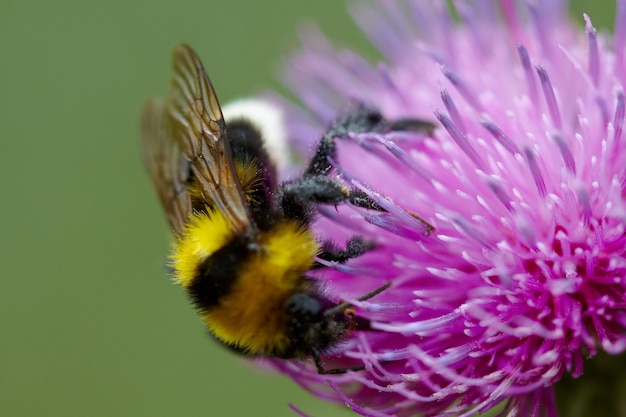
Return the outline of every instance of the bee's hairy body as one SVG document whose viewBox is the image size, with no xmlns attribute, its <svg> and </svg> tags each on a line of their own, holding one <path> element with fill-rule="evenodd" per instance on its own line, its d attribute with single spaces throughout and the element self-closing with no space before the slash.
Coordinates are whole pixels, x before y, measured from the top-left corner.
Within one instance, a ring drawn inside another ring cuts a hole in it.
<svg viewBox="0 0 626 417">
<path fill-rule="evenodd" d="M 311 348 L 321 351 L 347 330 L 347 324 L 334 323 L 325 331 L 321 328 L 311 341 L 299 332 L 301 325 L 313 326 L 317 323 L 292 322 L 292 316 L 286 311 L 297 297 L 303 295 L 316 299 L 327 307 L 333 305 L 319 296 L 319 289 L 304 275 L 314 266 L 314 258 L 320 251 L 319 245 L 309 228 L 307 215 L 289 219 L 273 201 L 279 196 L 275 184 L 273 166 L 264 148 L 260 134 L 243 119 L 228 125 L 229 140 L 233 147 L 233 156 L 238 176 L 252 213 L 256 228 L 237 234 L 221 213 L 208 205 L 201 198 L 191 203 L 198 207 L 177 242 L 171 259 L 177 281 L 185 288 L 207 327 L 218 340 L 236 350 L 246 354 L 286 358 L 311 356 Z M 198 186 L 191 184 L 192 189 Z"/>
<path fill-rule="evenodd" d="M 341 263 L 361 255 L 373 247 L 370 243 L 356 237 L 350 240 L 345 250 L 337 250 L 327 243 L 321 245 L 310 230 L 316 204 L 336 204 L 347 201 L 362 208 L 385 211 L 362 191 L 350 189 L 327 176 L 331 168 L 329 160 L 335 153 L 334 138 L 355 131 L 371 131 L 390 127 L 379 113 L 362 108 L 341 120 L 324 134 L 316 153 L 300 178 L 284 184 L 277 183 L 275 155 L 269 156 L 262 133 L 253 122 L 245 117 L 229 118 L 227 127 L 215 92 L 201 62 L 191 48 L 183 44 L 174 50 L 174 73 L 170 94 L 166 100 L 153 99 L 146 104 L 142 117 L 142 140 L 145 162 L 176 238 L 170 261 L 175 280 L 185 289 L 211 333 L 222 343 L 243 354 L 283 358 L 314 358 L 319 373 L 342 373 L 343 369 L 325 370 L 321 362 L 321 355 L 337 344 L 353 329 L 370 330 L 368 320 L 351 314 L 348 303 L 335 303 L 324 296 L 317 283 L 307 273 L 322 266 L 315 258 Z M 364 301 L 383 291 L 388 283 L 358 298 Z"/>
</svg>

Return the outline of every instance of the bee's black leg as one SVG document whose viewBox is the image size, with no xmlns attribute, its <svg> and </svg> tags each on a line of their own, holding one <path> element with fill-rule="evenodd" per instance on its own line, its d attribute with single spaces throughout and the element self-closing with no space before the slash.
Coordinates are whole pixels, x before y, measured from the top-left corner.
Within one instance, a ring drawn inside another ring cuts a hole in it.
<svg viewBox="0 0 626 417">
<path fill-rule="evenodd" d="M 378 131 L 384 130 L 387 124 L 381 113 L 375 110 L 360 104 L 354 110 L 339 118 L 323 135 L 317 150 L 308 167 L 303 176 L 325 176 L 332 167 L 328 159 L 335 156 L 336 147 L 335 138 L 347 137 L 351 133 L 358 133 Z"/>
<path fill-rule="evenodd" d="M 419 132 L 431 134 L 433 133 L 437 125 L 429 121 L 419 119 L 405 118 L 389 121 L 386 127 L 387 131 Z"/>
<path fill-rule="evenodd" d="M 375 202 L 366 194 L 360 190 L 355 189 L 351 189 L 331 178 L 324 176 L 317 175 L 313 176 L 305 176 L 294 182 L 284 184 L 282 190 L 282 198 L 286 204 L 306 206 L 307 204 L 314 203 L 330 204 L 332 205 L 347 201 L 359 207 L 381 211 L 385 211 L 382 207 Z"/>
<path fill-rule="evenodd" d="M 352 133 L 379 132 L 383 133 L 390 132 L 408 131 L 428 133 L 432 133 L 436 127 L 434 123 L 420 119 L 404 118 L 389 121 L 385 119 L 379 111 L 359 103 L 355 109 L 341 117 L 324 133 L 317 150 L 308 167 L 305 172 L 304 176 L 326 175 L 332 167 L 328 159 L 335 156 L 336 148 L 335 139 L 345 137 Z"/>
<path fill-rule="evenodd" d="M 366 193 L 361 190 L 355 189 L 349 190 L 349 195 L 348 200 L 354 205 L 358 207 L 384 212 L 386 210 L 369 197 Z"/>
<path fill-rule="evenodd" d="M 327 242 L 323 245 L 322 252 L 317 256 L 321 259 L 331 262 L 344 263 L 351 259 L 356 258 L 375 248 L 374 242 L 366 240 L 360 237 L 356 236 L 350 239 L 347 244 L 345 250 L 338 250 L 333 246 L 331 242 Z M 317 262 L 312 268 L 318 268 L 325 266 Z"/>
<path fill-rule="evenodd" d="M 351 371 L 355 372 L 360 371 L 365 369 L 365 366 L 359 366 L 348 368 L 325 369 L 320 356 L 316 350 L 312 351 L 312 356 L 316 365 L 317 371 L 321 375 L 332 375 L 343 374 Z"/>
<path fill-rule="evenodd" d="M 335 139 L 332 135 L 332 132 L 330 131 L 323 135 L 315 154 L 311 160 L 303 176 L 305 177 L 312 176 L 323 176 L 327 174 L 332 167 L 330 163 L 329 158 L 335 157 L 336 147 Z"/>
<path fill-rule="evenodd" d="M 434 125 L 429 122 L 415 119 L 401 119 L 389 122 L 376 110 L 360 104 L 352 111 L 337 120 L 327 132 L 323 134 L 320 143 L 303 176 L 295 182 L 284 184 L 282 188 L 279 200 L 285 216 L 306 221 L 310 220 L 314 212 L 313 203 L 334 205 L 347 201 L 358 207 L 383 212 L 387 211 L 360 189 L 352 189 L 327 176 L 332 168 L 330 160 L 336 156 L 336 146 L 335 139 L 345 137 L 352 133 L 375 132 L 382 132 L 408 130 L 428 132 L 434 130 Z M 433 230 L 432 226 L 415 214 L 409 213 L 426 226 L 429 233 Z"/>
<path fill-rule="evenodd" d="M 392 121 L 387 121 L 379 111 L 358 103 L 356 108 L 339 118 L 322 136 L 320 143 L 303 176 L 297 182 L 286 184 L 283 192 L 287 194 L 299 204 L 315 203 L 332 204 L 348 201 L 359 207 L 380 211 L 386 211 L 361 190 L 349 188 L 326 176 L 332 168 L 330 160 L 336 156 L 336 146 L 335 139 L 345 137 L 352 133 L 400 131 L 417 131 L 432 132 L 435 126 L 431 123 L 423 120 L 405 118 Z"/>
<path fill-rule="evenodd" d="M 355 189 L 351 189 L 333 179 L 323 176 L 305 176 L 295 182 L 284 184 L 281 191 L 282 194 L 280 198 L 282 208 L 287 217 L 308 220 L 313 214 L 312 203 L 330 204 L 333 205 L 348 201 L 358 207 L 383 212 L 387 211 L 361 190 Z M 426 234 L 430 234 L 435 228 L 425 220 L 413 213 L 406 212 L 425 226 L 427 231 Z"/>
</svg>

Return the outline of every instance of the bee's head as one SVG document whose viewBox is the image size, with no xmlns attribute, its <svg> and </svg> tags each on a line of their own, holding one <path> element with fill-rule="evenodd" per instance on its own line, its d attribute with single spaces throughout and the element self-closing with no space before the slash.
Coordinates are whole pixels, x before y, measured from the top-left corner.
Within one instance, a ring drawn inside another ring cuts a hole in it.
<svg viewBox="0 0 626 417">
<path fill-rule="evenodd" d="M 316 363 L 320 372 L 319 355 L 340 342 L 347 333 L 352 330 L 372 330 L 371 323 L 369 319 L 357 315 L 353 306 L 350 302 L 334 303 L 324 297 L 314 287 L 307 290 L 294 293 L 287 299 L 284 305 L 284 316 L 286 320 L 286 330 L 289 336 L 289 347 L 275 355 L 284 359 L 288 359 L 296 357 L 302 358 L 313 354 L 316 358 Z M 367 300 L 391 287 L 391 281 L 355 299 L 361 301 Z"/>
<path fill-rule="evenodd" d="M 285 304 L 285 316 L 288 320 L 287 327 L 294 350 L 293 356 L 308 356 L 312 350 L 323 351 L 331 347 L 342 339 L 351 326 L 352 316 L 344 310 L 338 311 L 331 311 L 337 306 L 316 292 L 298 292 L 288 298 Z M 298 348 L 306 348 L 306 352 Z"/>
</svg>

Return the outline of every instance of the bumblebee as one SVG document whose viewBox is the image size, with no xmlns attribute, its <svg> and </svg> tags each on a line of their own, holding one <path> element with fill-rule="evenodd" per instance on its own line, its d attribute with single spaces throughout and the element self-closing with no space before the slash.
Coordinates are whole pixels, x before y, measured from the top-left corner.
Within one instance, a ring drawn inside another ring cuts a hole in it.
<svg viewBox="0 0 626 417">
<path fill-rule="evenodd" d="M 259 128 L 246 117 L 230 119 L 227 127 L 215 91 L 199 58 L 189 46 L 179 45 L 173 52 L 173 76 L 169 95 L 166 100 L 152 99 L 144 106 L 141 124 L 142 145 L 145 163 L 171 227 L 176 235 L 170 260 L 174 278 L 185 290 L 211 334 L 223 344 L 243 354 L 288 359 L 313 359 L 319 373 L 340 373 L 346 370 L 324 368 L 320 356 L 345 338 L 351 329 L 369 330 L 369 321 L 355 315 L 349 303 L 335 303 L 324 296 L 317 282 L 306 274 L 313 269 L 323 267 L 314 258 L 343 263 L 373 248 L 372 244 L 357 237 L 351 239 L 344 250 L 338 250 L 327 243 L 317 241 L 310 227 L 317 204 L 335 204 L 347 202 L 373 210 L 385 211 L 364 193 L 347 187 L 325 175 L 332 169 L 329 160 L 335 153 L 335 139 L 350 131 L 386 129 L 386 121 L 376 112 L 363 108 L 346 116 L 324 134 L 316 153 L 301 178 L 284 184 L 278 184 L 274 159 L 268 152 Z M 364 300 L 379 294 L 390 285 L 386 284 L 358 298 Z"/>
</svg>

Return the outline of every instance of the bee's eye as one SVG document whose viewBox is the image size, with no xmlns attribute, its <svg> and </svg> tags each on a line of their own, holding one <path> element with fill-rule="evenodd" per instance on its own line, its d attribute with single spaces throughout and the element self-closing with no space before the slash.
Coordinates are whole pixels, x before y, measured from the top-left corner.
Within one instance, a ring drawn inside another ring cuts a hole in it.
<svg viewBox="0 0 626 417">
<path fill-rule="evenodd" d="M 292 320 L 302 323 L 310 322 L 323 313 L 323 307 L 319 300 L 306 293 L 299 293 L 292 296 L 287 300 L 286 307 L 287 312 L 292 318 Z"/>
</svg>

